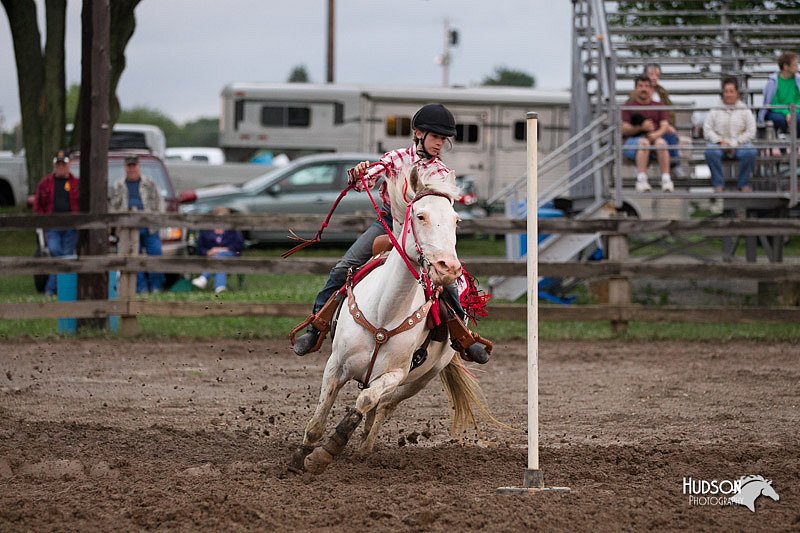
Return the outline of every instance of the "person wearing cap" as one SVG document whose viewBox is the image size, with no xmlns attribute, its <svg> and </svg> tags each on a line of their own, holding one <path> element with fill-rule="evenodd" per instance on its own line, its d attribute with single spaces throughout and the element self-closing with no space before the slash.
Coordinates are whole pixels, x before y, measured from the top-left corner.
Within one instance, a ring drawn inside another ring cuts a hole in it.
<svg viewBox="0 0 800 533">
<path fill-rule="evenodd" d="M 418 110 L 412 119 L 412 146 L 387 152 L 380 160 L 382 164 L 369 167 L 369 162 L 364 161 L 349 171 L 349 182 L 357 191 L 364 191 L 359 176 L 363 174 L 368 187 L 372 188 L 381 176 L 386 178 L 379 191 L 383 205 L 382 217 L 390 229 L 393 225 L 390 201 L 386 182 L 402 179 L 412 167 L 416 167 L 427 182 L 446 182 L 455 184 L 455 173 L 441 160 L 441 152 L 456 134 L 454 115 L 443 104 L 427 104 Z M 380 221 L 375 221 L 353 244 L 331 270 L 326 284 L 316 297 L 312 314 L 317 315 L 334 293 L 345 284 L 349 268 L 362 265 L 371 258 L 374 239 L 386 232 Z M 296 354 L 302 356 L 318 349 L 322 332 L 310 324 L 306 332 L 296 339 L 293 349 Z M 454 312 L 462 320 L 466 319 L 466 314 L 460 304 L 457 286 L 453 284 L 444 291 L 443 296 Z M 479 343 L 463 347 L 469 360 L 483 364 L 489 360 L 489 352 Z"/>
<path fill-rule="evenodd" d="M 132 155 L 125 158 L 125 179 L 116 182 L 110 190 L 109 205 L 111 212 L 120 212 L 139 211 L 153 213 L 162 213 L 166 211 L 166 205 L 154 180 L 141 174 L 138 156 Z M 162 256 L 162 247 L 158 227 L 153 228 L 140 228 L 140 242 L 139 253 L 145 252 L 148 256 Z M 150 273 L 138 272 L 137 276 L 136 293 L 146 292 L 157 293 L 163 290 L 165 282 L 165 277 L 163 273 Z"/>
<path fill-rule="evenodd" d="M 56 213 L 76 213 L 79 209 L 79 180 L 70 172 L 69 163 L 69 158 L 63 150 L 58 150 L 53 159 L 53 172 L 43 177 L 36 188 L 33 209 L 35 213 L 42 215 L 48 215 Z M 51 256 L 58 257 L 74 255 L 76 251 L 78 234 L 75 228 L 52 228 L 45 231 L 46 244 Z M 57 279 L 55 273 L 48 276 L 45 291 L 46 296 L 55 296 L 57 289 Z"/>
</svg>

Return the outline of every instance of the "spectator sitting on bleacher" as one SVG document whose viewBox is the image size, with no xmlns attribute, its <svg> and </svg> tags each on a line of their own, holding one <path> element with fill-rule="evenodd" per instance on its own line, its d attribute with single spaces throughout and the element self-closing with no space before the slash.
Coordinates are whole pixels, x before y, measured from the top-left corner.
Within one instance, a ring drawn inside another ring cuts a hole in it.
<svg viewBox="0 0 800 533">
<path fill-rule="evenodd" d="M 738 80 L 734 77 L 730 76 L 723 79 L 721 101 L 718 107 L 713 108 L 706 117 L 703 128 L 704 137 L 708 142 L 705 157 L 711 173 L 711 181 L 715 192 L 723 192 L 724 184 L 722 158 L 739 160 L 738 187 L 741 192 L 752 192 L 749 183 L 757 153 L 751 142 L 756 136 L 756 123 L 752 112 L 740 99 Z"/>
<path fill-rule="evenodd" d="M 798 61 L 796 53 L 787 51 L 782 53 L 778 59 L 779 71 L 770 76 L 764 89 L 763 96 L 763 105 L 800 104 L 800 74 L 798 74 Z M 762 108 L 758 115 L 758 123 L 761 127 L 767 120 L 772 121 L 776 132 L 779 138 L 785 137 L 789 130 L 788 123 L 789 111 L 788 107 L 773 109 Z M 800 112 L 797 116 L 798 127 L 796 131 L 800 134 Z"/>
<path fill-rule="evenodd" d="M 203 256 L 221 258 L 237 256 L 241 254 L 244 242 L 241 232 L 234 230 L 225 230 L 221 228 L 210 230 L 204 230 L 200 232 L 198 239 L 198 253 Z M 227 273 L 219 272 L 214 275 L 215 294 L 227 290 Z M 193 286 L 203 290 L 207 285 L 211 273 L 204 273 L 192 281 Z M 212 214 L 216 216 L 227 216 L 230 212 L 226 207 L 217 207 L 212 210 Z"/>
<path fill-rule="evenodd" d="M 648 180 L 647 169 L 650 160 L 657 160 L 661 171 L 661 189 L 665 192 L 672 192 L 674 188 L 670 172 L 670 155 L 668 151 L 668 145 L 678 145 L 678 138 L 674 133 L 670 133 L 669 115 L 666 110 L 622 110 L 622 132 L 624 140 L 623 155 L 628 159 L 635 161 L 637 174 L 636 179 L 636 192 L 646 192 L 651 190 Z M 652 101 L 653 88 L 649 77 L 642 75 L 635 79 L 635 87 L 634 96 L 625 102 L 625 106 L 657 106 L 661 105 Z M 655 146 L 656 150 L 650 150 L 651 146 Z"/>
<path fill-rule="evenodd" d="M 660 83 L 661 71 L 660 65 L 653 63 L 647 63 L 644 68 L 644 75 L 649 78 L 653 87 L 653 92 L 651 97 L 652 101 L 660 105 L 667 106 L 673 105 L 668 92 Z M 675 112 L 668 110 L 669 122 L 669 126 L 668 133 L 675 135 L 674 147 L 669 149 L 671 173 L 673 177 L 681 178 L 684 177 L 680 166 L 679 139 L 676 127 L 676 119 Z M 628 96 L 632 99 L 635 95 L 635 91 Z M 672 145 L 673 141 L 667 138 L 667 142 Z"/>
</svg>

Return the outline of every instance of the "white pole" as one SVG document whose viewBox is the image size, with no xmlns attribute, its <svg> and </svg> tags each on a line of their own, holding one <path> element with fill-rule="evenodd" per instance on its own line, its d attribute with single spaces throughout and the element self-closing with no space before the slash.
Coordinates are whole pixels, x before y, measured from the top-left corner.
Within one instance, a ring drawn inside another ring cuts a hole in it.
<svg viewBox="0 0 800 533">
<path fill-rule="evenodd" d="M 538 356 L 538 195 L 538 113 L 529 111 L 526 115 L 527 155 L 527 199 L 526 204 L 527 224 L 526 228 L 527 260 L 527 345 L 528 355 L 527 359 L 528 391 L 527 403 L 528 419 L 528 464 L 524 474 L 522 487 L 499 487 L 496 492 L 500 494 L 519 494 L 541 492 L 570 492 L 569 487 L 544 487 L 543 473 L 539 467 L 538 383 L 539 379 Z"/>
<path fill-rule="evenodd" d="M 538 381 L 538 210 L 537 206 L 538 170 L 538 113 L 528 111 L 527 116 L 527 203 L 527 302 L 528 398 L 528 471 L 539 471 Z M 541 475 L 534 475 L 532 486 L 543 486 Z"/>
</svg>

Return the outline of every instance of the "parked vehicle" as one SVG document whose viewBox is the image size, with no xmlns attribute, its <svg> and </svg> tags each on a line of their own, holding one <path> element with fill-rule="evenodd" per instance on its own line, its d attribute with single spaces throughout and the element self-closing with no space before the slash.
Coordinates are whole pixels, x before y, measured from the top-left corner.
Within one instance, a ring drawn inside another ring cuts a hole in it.
<svg viewBox="0 0 800 533">
<path fill-rule="evenodd" d="M 569 91 L 548 91 L 515 87 L 431 88 L 282 83 L 231 83 L 222 90 L 223 111 L 220 120 L 220 145 L 229 161 L 248 161 L 253 153 L 261 149 L 287 153 L 294 157 L 312 152 L 383 152 L 406 146 L 411 138 L 411 118 L 421 105 L 432 102 L 444 103 L 454 114 L 456 122 L 455 149 L 447 157 L 448 164 L 459 174 L 469 174 L 474 177 L 477 192 L 487 198 L 526 173 L 526 112 L 535 109 L 539 114 L 538 148 L 544 155 L 558 147 L 569 137 L 570 95 Z"/>
<path fill-rule="evenodd" d="M 114 151 L 137 150 L 144 150 L 164 160 L 166 148 L 166 138 L 164 132 L 158 126 L 146 124 L 116 123 L 113 128 L 109 141 L 109 150 Z M 73 128 L 73 124 L 67 124 L 66 129 L 68 137 Z M 78 150 L 79 146 L 73 146 L 71 150 Z"/>
<path fill-rule="evenodd" d="M 154 155 L 146 152 L 138 151 L 121 151 L 109 153 L 108 158 L 108 176 L 107 180 L 109 189 L 119 181 L 125 179 L 124 159 L 129 155 L 134 154 L 138 155 L 142 175 L 148 176 L 157 183 L 161 194 L 165 201 L 168 212 L 179 212 L 179 197 L 176 192 L 167 170 L 162 160 Z M 161 228 L 160 233 L 164 255 L 183 255 L 186 251 L 186 238 L 185 231 L 181 228 Z M 79 155 L 71 155 L 70 170 L 76 177 L 80 177 L 80 170 Z"/>
<path fill-rule="evenodd" d="M 201 163 L 212 165 L 220 165 L 225 163 L 225 157 L 223 152 L 220 148 L 210 147 L 175 147 L 171 148 L 167 148 L 165 152 L 165 159 L 168 161 L 179 161 Z"/>
<path fill-rule="evenodd" d="M 25 158 L 23 156 L 5 155 L 0 157 L 0 207 L 11 207 L 17 205 L 24 205 L 28 194 L 27 171 Z"/>
<path fill-rule="evenodd" d="M 159 158 L 146 151 L 136 150 L 108 153 L 108 185 L 109 189 L 117 182 L 125 178 L 124 161 L 125 157 L 134 153 L 138 155 L 142 174 L 152 178 L 158 185 L 161 195 L 165 200 L 168 212 L 179 212 L 179 199 L 163 161 Z M 164 256 L 183 255 L 187 253 L 187 237 L 185 229 L 168 227 L 160 230 L 161 243 Z M 47 254 L 41 230 L 37 230 L 37 236 L 35 257 L 46 256 Z M 76 177 L 80 178 L 80 171 L 79 154 L 73 153 L 70 157 L 70 170 Z M 171 286 L 181 275 L 167 272 L 166 287 Z M 44 278 L 34 276 L 35 285 L 38 292 L 44 292 Z M 33 196 L 28 198 L 28 205 L 33 206 Z M 116 238 L 112 235 L 110 240 L 112 244 L 116 242 Z"/>
<path fill-rule="evenodd" d="M 204 214 L 219 206 L 227 207 L 233 213 L 258 214 L 289 214 L 319 215 L 321 221 L 347 183 L 347 170 L 363 160 L 376 161 L 382 156 L 368 153 L 330 153 L 299 158 L 285 167 L 275 169 L 241 185 L 230 185 L 200 189 L 189 194 L 197 199 L 192 203 L 183 203 L 181 211 L 188 214 Z M 352 192 L 344 197 L 336 211 L 336 215 L 354 214 L 369 215 L 375 214 L 367 194 Z M 289 244 L 287 227 L 248 231 L 245 236 L 250 243 L 273 244 Z M 456 202 L 456 208 L 462 218 L 482 216 L 483 212 L 478 206 L 472 179 L 467 177 L 459 180 L 471 188 Z M 325 242 L 350 243 L 358 236 L 357 232 L 337 230 L 335 218 L 322 237 Z M 315 232 L 298 232 L 301 237 L 311 238 Z M 376 201 L 381 201 L 377 198 L 378 184 L 373 191 Z"/>
</svg>

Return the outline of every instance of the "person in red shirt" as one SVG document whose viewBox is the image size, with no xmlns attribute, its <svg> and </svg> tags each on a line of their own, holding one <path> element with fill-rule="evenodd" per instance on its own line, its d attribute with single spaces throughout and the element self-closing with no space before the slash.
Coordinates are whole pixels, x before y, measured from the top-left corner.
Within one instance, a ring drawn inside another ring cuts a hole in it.
<svg viewBox="0 0 800 533">
<path fill-rule="evenodd" d="M 661 187 L 663 192 L 672 192 L 674 188 L 670 172 L 670 156 L 668 149 L 670 144 L 677 145 L 677 137 L 672 133 L 669 118 L 669 114 L 666 110 L 632 109 L 624 109 L 622 113 L 622 134 L 624 139 L 623 156 L 635 161 L 637 174 L 636 188 L 637 192 L 646 192 L 651 190 L 648 180 L 647 171 L 648 164 L 653 159 L 657 160 L 661 173 Z M 647 76 L 642 75 L 636 78 L 634 96 L 625 102 L 625 106 L 658 106 L 662 104 L 652 101 L 653 87 L 651 81 Z M 651 147 L 657 148 L 652 151 Z"/>
<path fill-rule="evenodd" d="M 42 178 L 36 189 L 33 209 L 36 214 L 47 215 L 61 213 L 76 213 L 79 209 L 79 181 L 69 170 L 69 158 L 63 150 L 59 150 L 55 155 L 53 160 L 54 172 Z M 68 256 L 76 254 L 77 238 L 77 230 L 73 228 L 52 228 L 45 231 L 46 244 L 51 256 L 56 257 Z M 57 289 L 57 280 L 56 275 L 50 274 L 45 289 L 46 296 L 55 296 Z"/>
</svg>

